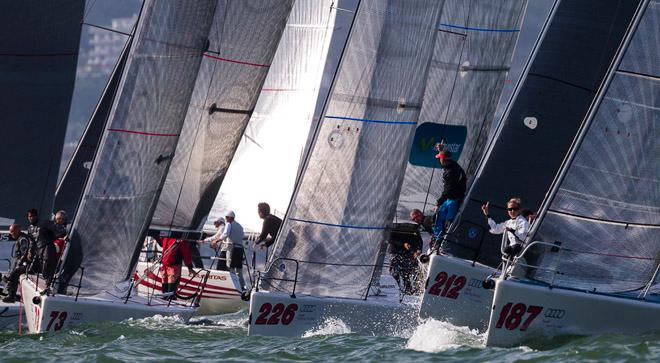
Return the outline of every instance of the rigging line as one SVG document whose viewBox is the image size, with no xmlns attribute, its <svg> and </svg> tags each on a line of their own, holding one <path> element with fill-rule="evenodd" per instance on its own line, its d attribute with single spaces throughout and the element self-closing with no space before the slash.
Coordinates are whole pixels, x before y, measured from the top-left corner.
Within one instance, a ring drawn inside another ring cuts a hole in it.
<svg viewBox="0 0 660 363">
<path fill-rule="evenodd" d="M 226 62 L 239 64 L 257 67 L 269 68 L 271 66 L 268 64 L 262 64 L 243 61 L 225 58 L 217 56 L 214 56 L 210 54 L 205 54 L 208 53 L 219 54 L 219 52 L 207 50 L 203 56 L 209 58 Z"/>
<path fill-rule="evenodd" d="M 106 131 L 112 132 L 116 132 L 134 134 L 147 136 L 166 137 L 174 137 L 179 136 L 179 134 L 159 133 L 148 132 L 138 131 L 133 130 L 121 129 L 110 128 Z"/>
<path fill-rule="evenodd" d="M 591 93 L 595 93 L 598 91 L 593 89 L 575 84 L 575 83 L 570 82 L 554 77 L 547 75 L 540 74 L 538 73 L 530 72 L 529 71 L 528 76 L 533 76 L 557 82 L 586 91 Z"/>
<path fill-rule="evenodd" d="M 587 216 L 566 212 L 556 210 L 552 209 L 547 209 L 548 213 L 559 215 L 563 215 L 586 221 L 591 221 L 600 223 L 616 225 L 620 225 L 626 227 L 637 227 L 655 229 L 660 229 L 660 224 L 647 223 L 643 223 L 627 222 Z"/>
<path fill-rule="evenodd" d="M 323 118 L 330 119 L 336 119 L 352 121 L 367 123 L 393 124 L 398 125 L 414 125 L 418 124 L 416 122 L 406 121 L 392 121 L 382 120 L 368 119 L 356 118 L 336 116 L 326 116 Z"/>
<path fill-rule="evenodd" d="M 133 35 L 133 34 L 106 27 L 98 25 L 85 22 L 82 22 L 82 25 L 86 25 L 91 27 L 100 29 L 130 37 L 134 36 Z"/>
<path fill-rule="evenodd" d="M 389 228 L 387 227 L 383 227 L 363 226 L 347 225 L 327 223 L 308 220 L 299 219 L 290 217 L 289 220 L 305 223 L 312 224 L 322 225 L 325 226 L 341 228 L 355 229 L 366 230 L 386 230 Z"/>
<path fill-rule="evenodd" d="M 625 75 L 642 78 L 651 80 L 655 81 L 660 80 L 660 76 L 654 75 L 638 72 L 628 71 L 620 69 L 619 69 L 614 72 L 619 73 Z"/>
<path fill-rule="evenodd" d="M 95 5 L 97 0 L 91 0 L 91 3 L 84 13 L 83 15 L 83 19 L 85 19 L 89 14 Z"/>
<path fill-rule="evenodd" d="M 501 29 L 485 28 L 471 27 L 461 26 L 443 23 L 439 25 L 442 26 L 457 29 L 461 29 L 470 31 L 489 32 L 500 32 L 509 33 L 520 32 L 520 29 Z"/>
</svg>

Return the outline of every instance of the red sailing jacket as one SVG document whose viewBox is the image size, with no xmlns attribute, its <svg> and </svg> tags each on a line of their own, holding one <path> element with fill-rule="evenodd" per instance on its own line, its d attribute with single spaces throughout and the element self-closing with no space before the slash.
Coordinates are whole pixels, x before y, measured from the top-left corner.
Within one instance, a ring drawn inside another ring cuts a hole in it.
<svg viewBox="0 0 660 363">
<path fill-rule="evenodd" d="M 192 258 L 188 246 L 188 242 L 181 240 L 175 247 L 169 248 L 174 245 L 177 240 L 174 238 L 159 238 L 161 243 L 163 253 L 167 251 L 167 252 L 162 259 L 162 265 L 166 267 L 172 267 L 177 265 L 181 265 L 182 261 L 187 266 L 192 268 Z"/>
</svg>

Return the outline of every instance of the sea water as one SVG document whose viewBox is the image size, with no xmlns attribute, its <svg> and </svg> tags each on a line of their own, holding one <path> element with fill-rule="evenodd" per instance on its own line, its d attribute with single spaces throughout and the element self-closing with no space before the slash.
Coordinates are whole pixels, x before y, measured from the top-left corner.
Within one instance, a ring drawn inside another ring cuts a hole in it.
<svg viewBox="0 0 660 363">
<path fill-rule="evenodd" d="M 454 361 L 458 362 L 507 361 L 558 362 L 583 361 L 660 361 L 660 335 L 629 336 L 621 335 L 603 335 L 587 337 L 564 337 L 530 343 L 530 345 L 513 348 L 484 347 L 484 335 L 464 327 L 457 327 L 448 323 L 432 320 L 420 321 L 416 329 L 401 332 L 395 336 L 360 336 L 354 333 L 340 320 L 328 319 L 319 327 L 306 333 L 304 337 L 298 339 L 275 337 L 247 336 L 247 311 L 213 317 L 195 318 L 187 325 L 177 318 L 161 317 L 84 325 L 62 332 L 40 335 L 20 335 L 15 332 L 0 333 L 0 361 L 17 361 L 102 362 L 127 361 L 178 362 L 183 361 L 290 362 L 294 361 L 335 362 L 355 361 L 390 362 Z"/>
</svg>

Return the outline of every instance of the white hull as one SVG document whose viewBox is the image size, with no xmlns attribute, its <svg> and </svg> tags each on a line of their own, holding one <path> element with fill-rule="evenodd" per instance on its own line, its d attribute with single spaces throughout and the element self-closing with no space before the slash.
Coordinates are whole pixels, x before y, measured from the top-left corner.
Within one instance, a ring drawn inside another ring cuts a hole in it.
<svg viewBox="0 0 660 363">
<path fill-rule="evenodd" d="M 455 326 L 464 326 L 482 331 L 487 329 L 493 295 L 493 290 L 484 289 L 481 284 L 487 277 L 497 271 L 493 268 L 477 263 L 473 264 L 465 260 L 445 255 L 432 255 L 429 267 L 429 272 L 419 313 L 421 318 L 432 318 L 438 320 L 451 322 Z"/>
<path fill-rule="evenodd" d="M 3 331 L 11 329 L 17 329 L 19 324 L 19 319 L 22 315 L 22 323 L 26 323 L 25 314 L 20 311 L 21 307 L 19 303 L 11 303 L 11 304 L 0 302 L 0 331 Z"/>
<path fill-rule="evenodd" d="M 404 329 L 413 329 L 417 322 L 417 317 L 419 298 L 414 296 L 407 296 L 403 303 L 399 302 L 398 286 L 390 284 L 382 285 L 383 280 L 394 282 L 390 276 L 383 276 L 381 287 L 385 286 L 380 296 L 369 296 L 367 300 L 322 297 L 299 295 L 294 298 L 286 293 L 261 291 L 252 293 L 250 304 L 250 313 L 248 335 L 259 335 L 297 337 L 335 325 L 340 324 L 344 331 L 364 335 L 399 335 Z"/>
<path fill-rule="evenodd" d="M 227 271 L 208 270 L 210 274 L 205 286 L 204 283 L 205 273 L 201 272 L 191 279 L 188 276 L 187 271 L 184 267 L 180 281 L 178 295 L 183 296 L 189 296 L 196 292 L 199 286 L 204 286 L 199 307 L 195 315 L 214 315 L 239 311 L 241 309 L 247 307 L 247 303 L 242 301 L 239 287 L 239 283 L 236 275 Z M 162 280 L 159 275 L 159 264 L 153 268 L 155 264 L 144 262 L 139 262 L 136 268 L 136 273 L 140 276 L 146 273 L 146 277 L 138 286 L 138 291 L 140 295 L 145 296 L 155 293 L 161 293 Z M 151 267 L 153 272 L 148 272 Z"/>
<path fill-rule="evenodd" d="M 173 304 L 169 305 L 166 301 L 153 298 L 150 303 L 145 297 L 132 296 L 126 304 L 120 296 L 115 296 L 106 292 L 93 296 L 77 297 L 66 295 L 57 295 L 53 296 L 41 295 L 34 282 L 27 276 L 23 274 L 21 286 L 23 299 L 25 303 L 25 312 L 30 333 L 40 333 L 63 330 L 77 324 L 111 321 L 120 321 L 132 318 L 144 318 L 157 315 L 168 316 L 177 316 L 187 322 L 194 313 L 196 309 Z"/>
<path fill-rule="evenodd" d="M 507 347 L 520 345 L 532 339 L 545 338 L 561 335 L 586 335 L 608 333 L 639 334 L 660 330 L 660 304 L 656 296 L 655 301 L 645 301 L 629 298 L 570 290 L 559 288 L 552 288 L 509 280 L 497 279 L 496 287 L 487 336 L 486 345 Z M 521 312 L 521 318 L 515 318 Z"/>
</svg>

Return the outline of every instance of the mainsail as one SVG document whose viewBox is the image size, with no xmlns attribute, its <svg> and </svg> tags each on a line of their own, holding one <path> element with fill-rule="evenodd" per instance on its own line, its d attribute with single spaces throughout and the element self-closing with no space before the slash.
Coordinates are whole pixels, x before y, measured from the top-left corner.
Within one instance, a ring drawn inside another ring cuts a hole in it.
<svg viewBox="0 0 660 363">
<path fill-rule="evenodd" d="M 453 150 L 455 158 L 465 170 L 470 181 L 473 177 L 485 146 L 497 104 L 509 70 L 514 47 L 518 38 L 526 1 L 517 0 L 495 1 L 477 1 L 447 0 L 444 4 L 420 117 L 419 124 L 428 122 L 454 126 L 442 134 L 429 134 L 419 138 L 420 142 L 412 145 L 411 158 L 418 154 L 431 153 L 428 162 L 432 165 L 424 166 L 408 163 L 397 209 L 397 217 L 408 221 L 410 209 L 417 208 L 423 211 L 435 204 L 435 200 L 442 192 L 442 172 L 439 168 L 439 164 L 433 157 L 434 144 L 444 139 L 448 149 Z"/>
<path fill-rule="evenodd" d="M 361 0 L 358 6 L 348 41 L 343 51 L 341 63 L 312 144 L 306 155 L 303 170 L 273 251 L 274 260 L 260 287 L 267 289 L 291 291 L 292 281 L 297 277 L 296 293 L 357 298 L 365 298 L 372 276 L 380 274 L 379 257 L 387 238 L 389 227 L 393 219 L 411 141 L 418 120 L 442 2 L 429 0 L 404 1 Z"/>
<path fill-rule="evenodd" d="M 269 203 L 274 214 L 281 216 L 287 209 L 293 189 L 303 149 L 311 125 L 319 119 L 320 110 L 316 105 L 323 105 L 338 63 L 336 53 L 344 47 L 348 34 L 348 27 L 355 12 L 344 11 L 354 6 L 352 0 L 297 0 L 293 7 L 255 109 L 217 197 L 210 215 L 210 220 L 229 209 L 234 210 L 244 228 L 259 230 L 262 223 L 256 212 L 256 204 L 265 201 Z"/>
<path fill-rule="evenodd" d="M 285 26 L 293 1 L 251 1 L 236 0 L 219 3 L 209 38 L 209 46 L 204 56 L 177 149 L 151 224 L 160 227 L 196 230 L 201 228 L 209 213 L 253 110 Z"/>
<path fill-rule="evenodd" d="M 75 79 L 79 44 L 85 0 L 70 0 L 54 2 L 46 2 L 35 0 L 20 1 L 2 0 L 0 4 L 0 32 L 2 39 L 0 43 L 0 88 L 2 92 L 0 103 L 2 130 L 5 136 L 2 141 L 2 156 L 0 160 L 0 167 L 7 175 L 0 180 L 0 217 L 25 222 L 27 208 L 37 208 L 46 219 L 52 212 L 54 195 Z"/>
<path fill-rule="evenodd" d="M 497 220 L 506 220 L 505 203 L 510 196 L 522 197 L 523 207 L 535 210 L 539 207 L 595 97 L 640 1 L 604 0 L 563 0 L 556 4 L 539 40 L 533 56 L 528 62 L 526 74 L 516 88 L 516 93 L 484 157 L 457 221 L 452 227 L 452 232 L 442 248 L 459 257 L 478 260 L 493 267 L 500 263 L 501 236 L 491 234 L 481 210 L 482 203 L 490 201 L 490 214 Z"/>
<path fill-rule="evenodd" d="M 660 157 L 658 125 L 660 116 L 660 1 L 649 1 L 619 64 L 615 64 L 611 81 L 607 87 L 601 90 L 603 97 L 587 127 L 584 136 L 575 147 L 575 153 L 549 202 L 548 207 L 532 239 L 560 245 L 562 249 L 549 249 L 544 253 L 541 265 L 534 278 L 548 283 L 591 291 L 608 292 L 636 291 L 644 289 L 653 278 L 660 262 Z"/>
<path fill-rule="evenodd" d="M 142 13 L 115 100 L 73 226 L 71 240 L 72 250 L 76 245 L 82 247 L 84 272 L 83 284 L 86 291 L 91 292 L 108 288 L 117 282 L 126 280 L 132 272 L 137 248 L 141 246 L 145 231 L 151 218 L 179 136 L 210 29 L 216 4 L 215 0 L 198 1 L 182 4 L 176 2 L 148 0 L 144 3 Z M 70 254 L 66 261 L 76 257 Z"/>
</svg>

